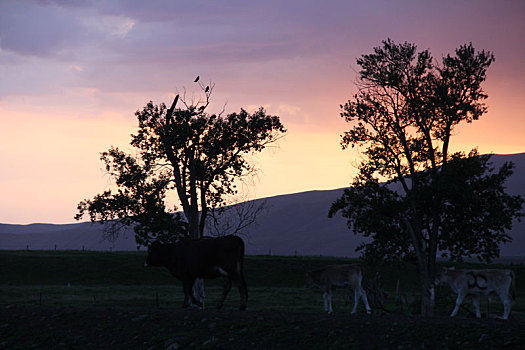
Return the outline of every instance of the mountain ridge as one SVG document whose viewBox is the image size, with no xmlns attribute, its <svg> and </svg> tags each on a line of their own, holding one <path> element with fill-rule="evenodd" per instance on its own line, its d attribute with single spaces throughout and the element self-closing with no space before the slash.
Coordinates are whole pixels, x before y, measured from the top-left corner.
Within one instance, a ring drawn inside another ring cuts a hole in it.
<svg viewBox="0 0 525 350">
<path fill-rule="evenodd" d="M 246 253 L 252 255 L 312 255 L 354 257 L 360 255 L 354 251 L 365 239 L 355 235 L 347 228 L 346 221 L 340 214 L 328 219 L 328 211 L 331 205 L 343 192 L 344 188 L 328 190 L 313 190 L 256 199 L 255 202 L 266 201 L 265 208 L 258 216 L 256 225 L 252 226 L 244 237 L 246 244 Z M 27 249 L 41 250 L 64 249 L 109 251 L 128 251 L 137 249 L 132 228 L 125 229 L 113 244 L 103 238 L 103 226 L 97 223 L 83 222 L 67 224 L 55 224 L 39 223 L 23 225 L 0 224 L 0 250 Z M 512 161 L 515 165 L 514 173 L 506 182 L 508 194 L 525 196 L 525 153 L 506 155 L 495 155 L 491 158 L 492 166 L 497 168 L 507 161 Z M 513 239 L 513 243 L 501 245 L 501 256 L 525 256 L 525 222 L 516 222 L 509 234 Z"/>
</svg>

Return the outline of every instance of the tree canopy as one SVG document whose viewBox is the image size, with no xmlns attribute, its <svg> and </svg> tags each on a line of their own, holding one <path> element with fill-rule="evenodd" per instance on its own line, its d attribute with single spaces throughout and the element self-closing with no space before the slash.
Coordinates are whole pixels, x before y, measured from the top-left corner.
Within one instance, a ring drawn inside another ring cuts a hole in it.
<svg viewBox="0 0 525 350">
<path fill-rule="evenodd" d="M 362 150 L 363 160 L 359 167 L 359 174 L 340 199 L 333 203 L 329 215 L 339 212 L 348 219 L 348 226 L 356 233 L 373 239 L 359 248 L 367 255 L 381 259 L 396 258 L 414 258 L 417 262 L 423 290 L 422 314 L 431 314 L 433 307 L 432 292 L 436 257 L 438 253 L 456 260 L 473 255 L 489 261 L 499 255 L 499 244 L 511 241 L 506 231 L 510 229 L 514 218 L 521 218 L 522 197 L 507 195 L 504 185 L 505 181 L 512 173 L 513 164 L 507 163 L 497 170 L 490 167 L 490 155 L 480 156 L 476 151 L 451 153 L 449 149 L 454 129 L 460 123 L 469 123 L 480 118 L 488 109 L 484 102 L 487 97 L 481 86 L 486 77 L 486 70 L 495 61 L 492 52 L 474 50 L 472 44 L 461 45 L 454 54 L 443 57 L 440 63 L 436 63 L 428 50 L 417 52 L 416 45 L 409 43 L 396 43 L 389 39 L 371 53 L 363 55 L 356 60 L 360 68 L 358 82 L 359 92 L 341 107 L 341 117 L 351 124 L 351 129 L 342 136 L 342 147 L 356 147 Z"/>
<path fill-rule="evenodd" d="M 107 172 L 113 177 L 118 188 L 116 192 L 108 190 L 90 200 L 79 202 L 77 220 L 87 213 L 92 221 L 103 221 L 114 220 L 113 225 L 134 225 L 138 244 L 146 244 L 153 238 L 169 241 L 183 235 L 202 237 L 209 212 L 228 204 L 227 199 L 238 192 L 235 180 L 255 171 L 246 156 L 260 151 L 283 136 L 286 131 L 277 116 L 268 115 L 262 107 L 251 114 L 243 109 L 236 113 L 224 115 L 224 111 L 215 115 L 207 112 L 213 87 L 198 82 L 204 97 L 196 103 L 189 103 L 184 97 L 176 96 L 169 109 L 165 104 L 155 105 L 151 102 L 135 113 L 139 124 L 137 133 L 132 136 L 131 144 L 137 152 L 133 155 L 127 154 L 114 146 L 100 157 L 105 163 Z M 168 207 L 166 199 L 170 192 L 175 192 L 185 215 L 175 214 L 177 207 Z M 178 103 L 183 104 L 182 108 L 177 108 Z"/>
</svg>

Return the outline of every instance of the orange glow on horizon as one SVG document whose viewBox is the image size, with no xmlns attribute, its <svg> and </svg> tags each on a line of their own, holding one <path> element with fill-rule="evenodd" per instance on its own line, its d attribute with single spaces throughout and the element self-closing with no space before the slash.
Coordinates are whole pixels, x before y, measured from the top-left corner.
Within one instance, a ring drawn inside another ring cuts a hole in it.
<svg viewBox="0 0 525 350">
<path fill-rule="evenodd" d="M 0 223 L 25 224 L 37 222 L 72 223 L 78 202 L 102 191 L 110 184 L 99 155 L 113 145 L 129 151 L 130 134 L 136 132 L 137 123 L 134 113 L 148 102 L 170 104 L 175 93 L 187 93 L 188 98 L 198 98 L 198 87 L 193 82 L 198 74 L 204 82 L 216 83 L 210 112 L 236 113 L 242 106 L 251 111 L 263 105 L 269 114 L 278 115 L 288 132 L 278 147 L 270 147 L 252 158 L 260 170 L 248 192 L 256 198 L 304 191 L 342 188 L 352 183 L 361 156 L 357 150 L 340 148 L 340 135 L 351 127 L 339 117 L 339 107 L 356 93 L 357 58 L 370 52 L 388 38 L 415 43 L 420 50 L 429 49 L 437 61 L 462 44 L 472 42 L 476 50 L 493 51 L 497 60 L 488 70 L 483 88 L 488 95 L 488 113 L 478 121 L 456 127 L 450 150 L 467 152 L 476 146 L 480 153 L 508 154 L 525 152 L 525 111 L 523 107 L 525 92 L 525 46 L 521 44 L 525 29 L 525 2 L 488 0 L 472 4 L 460 2 L 331 2 L 325 6 L 300 2 L 284 2 L 277 12 L 273 3 L 234 2 L 227 0 L 219 5 L 208 4 L 214 10 L 195 12 L 199 5 L 184 1 L 176 4 L 177 16 L 165 16 L 174 10 L 169 3 L 137 2 L 131 7 L 123 3 L 89 2 L 80 7 L 66 5 L 61 2 L 1 1 L 0 42 L 0 168 Z"/>
</svg>

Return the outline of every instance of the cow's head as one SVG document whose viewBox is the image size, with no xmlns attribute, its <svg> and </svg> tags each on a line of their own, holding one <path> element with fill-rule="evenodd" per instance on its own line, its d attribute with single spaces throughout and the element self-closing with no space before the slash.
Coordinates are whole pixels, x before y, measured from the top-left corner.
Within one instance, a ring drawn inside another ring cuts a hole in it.
<svg viewBox="0 0 525 350">
<path fill-rule="evenodd" d="M 163 257 L 163 253 L 162 244 L 157 241 L 152 242 L 148 247 L 148 254 L 144 265 L 145 267 L 152 266 L 161 266 L 164 260 Z"/>
<path fill-rule="evenodd" d="M 453 266 L 452 268 L 443 267 L 437 271 L 434 284 L 437 285 L 447 283 L 449 275 L 449 270 L 454 270 Z"/>
<path fill-rule="evenodd" d="M 311 274 L 311 273 L 308 272 L 304 274 L 305 288 L 311 288 L 315 286 L 316 286 L 316 284 Z"/>
</svg>

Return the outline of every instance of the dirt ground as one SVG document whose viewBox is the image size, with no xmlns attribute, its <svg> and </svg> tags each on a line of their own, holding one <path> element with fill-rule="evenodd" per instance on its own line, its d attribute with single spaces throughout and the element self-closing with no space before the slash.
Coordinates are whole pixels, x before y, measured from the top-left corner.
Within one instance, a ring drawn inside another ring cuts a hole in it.
<svg viewBox="0 0 525 350">
<path fill-rule="evenodd" d="M 451 319 L 447 317 L 426 318 L 388 314 L 371 316 L 364 314 L 351 315 L 344 313 L 329 315 L 322 313 L 294 313 L 275 311 L 258 311 L 178 309 L 78 307 L 8 306 L 0 309 L 0 349 L 232 349 L 525 349 L 525 318 L 511 315 L 511 319 L 504 321 L 496 319 Z"/>
</svg>

